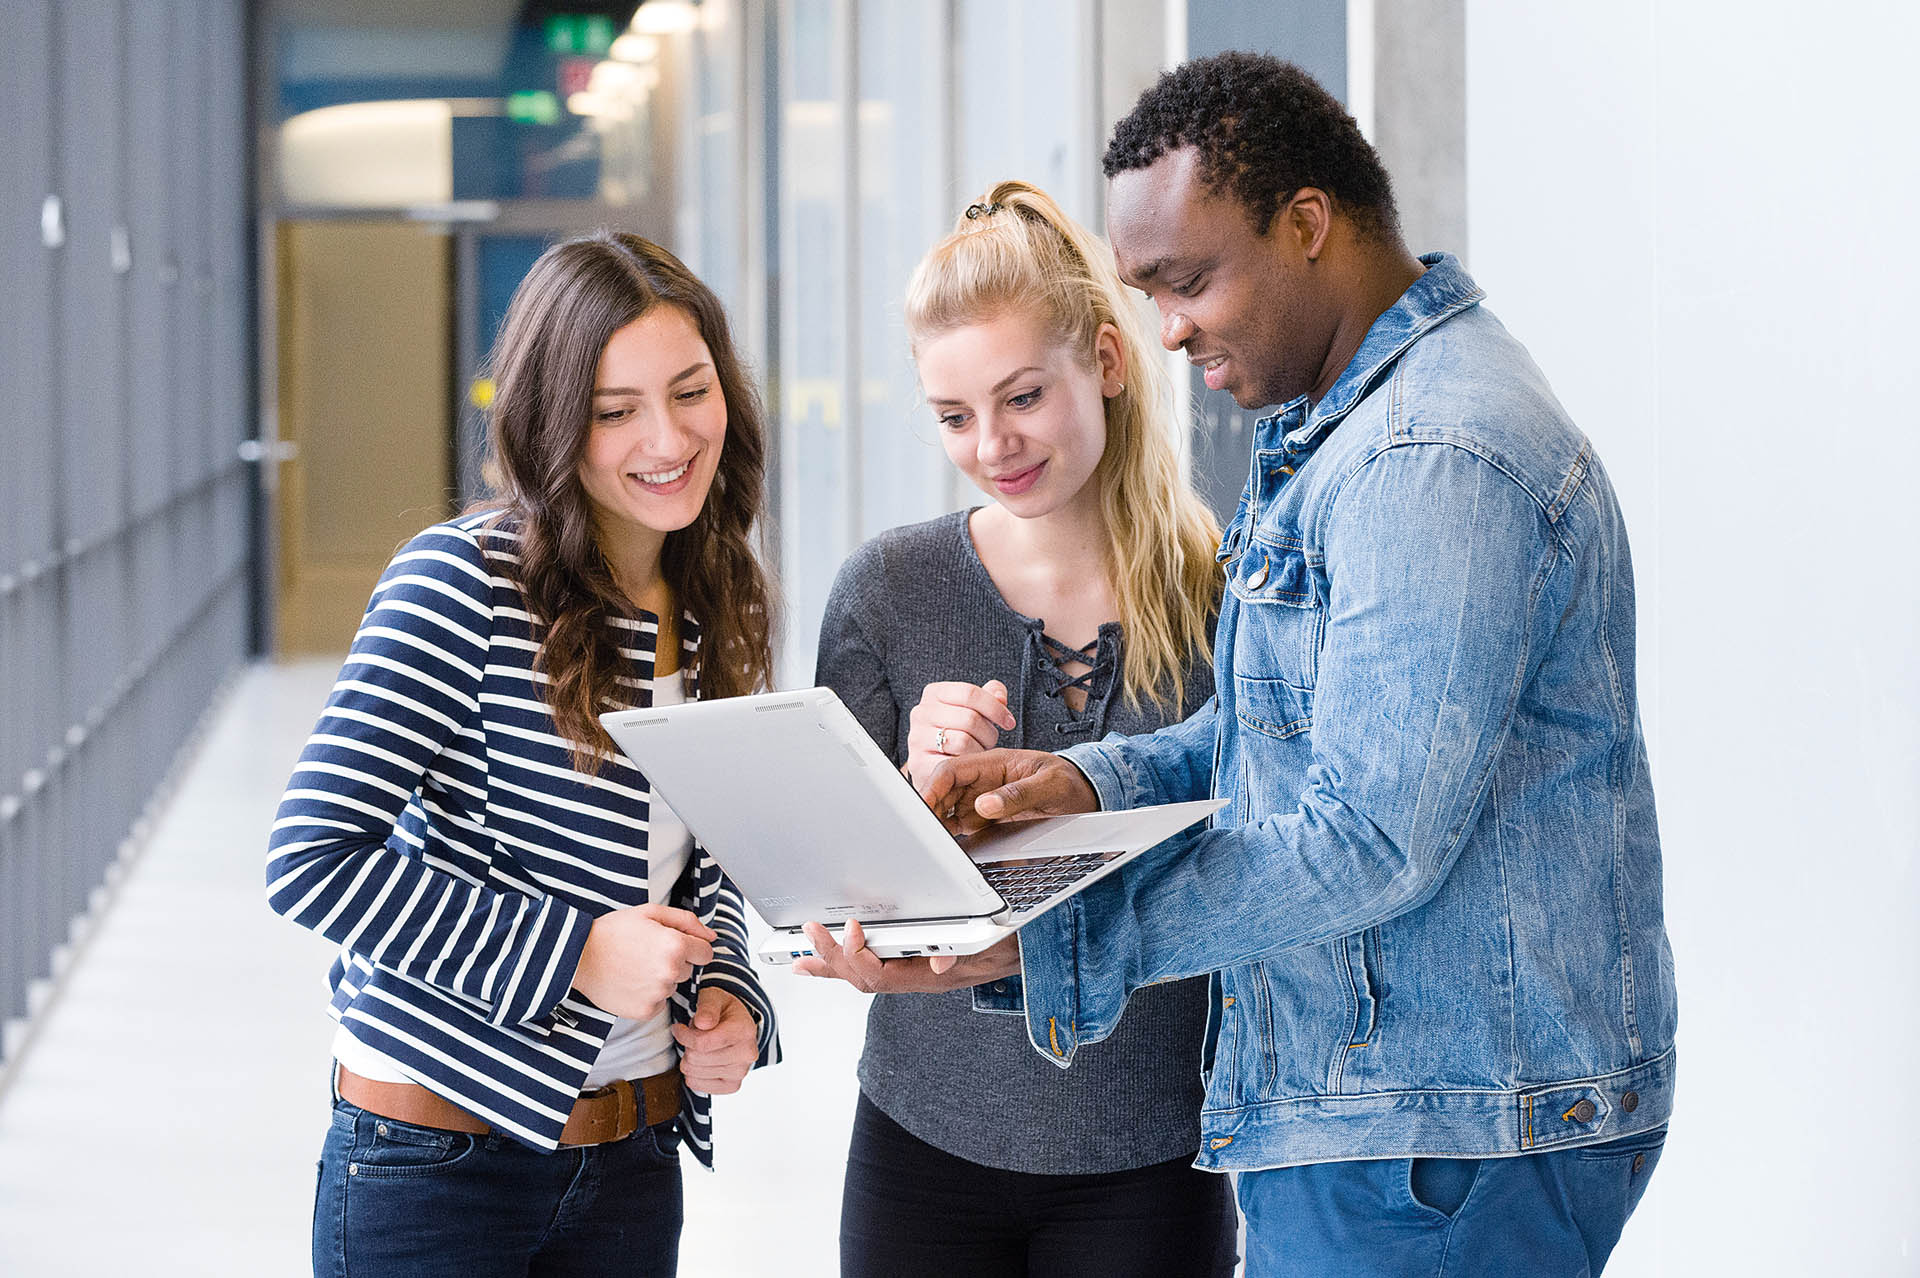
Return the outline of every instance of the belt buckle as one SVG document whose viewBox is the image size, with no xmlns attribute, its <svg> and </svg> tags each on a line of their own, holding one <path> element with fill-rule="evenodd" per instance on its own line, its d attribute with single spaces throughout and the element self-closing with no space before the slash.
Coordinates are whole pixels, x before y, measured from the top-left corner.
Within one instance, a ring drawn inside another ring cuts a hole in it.
<svg viewBox="0 0 1920 1278">
<path fill-rule="evenodd" d="M 579 1097 L 569 1123 L 577 1122 L 584 1128 L 578 1140 L 563 1143 L 576 1147 L 609 1143 L 624 1139 L 639 1129 L 638 1111 L 633 1085 L 625 1079 L 616 1080 Z"/>
<path fill-rule="evenodd" d="M 616 1097 L 616 1112 L 615 1133 L 610 1139 L 619 1140 L 632 1135 L 642 1125 L 634 1087 L 631 1081 L 619 1078 L 610 1085 Z"/>
</svg>

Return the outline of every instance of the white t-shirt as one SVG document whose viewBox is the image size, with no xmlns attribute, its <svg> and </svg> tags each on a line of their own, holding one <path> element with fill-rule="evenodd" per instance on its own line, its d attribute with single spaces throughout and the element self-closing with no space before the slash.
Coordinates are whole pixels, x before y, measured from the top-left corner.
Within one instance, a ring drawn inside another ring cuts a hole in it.
<svg viewBox="0 0 1920 1278">
<path fill-rule="evenodd" d="M 641 1079 L 661 1073 L 678 1063 L 678 1048 L 671 1035 L 669 1011 L 666 1007 L 645 1021 L 617 1018 L 582 1088 L 590 1091 L 618 1079 Z M 648 848 L 648 901 L 666 903 L 691 856 L 692 838 L 687 828 L 657 796 L 650 804 Z M 343 1020 L 334 1035 L 334 1059 L 357 1075 L 377 1081 L 412 1082 L 416 1081 L 386 1054 L 355 1039 Z M 686 700 L 684 671 L 652 680 L 652 706 L 681 704 Z"/>
</svg>

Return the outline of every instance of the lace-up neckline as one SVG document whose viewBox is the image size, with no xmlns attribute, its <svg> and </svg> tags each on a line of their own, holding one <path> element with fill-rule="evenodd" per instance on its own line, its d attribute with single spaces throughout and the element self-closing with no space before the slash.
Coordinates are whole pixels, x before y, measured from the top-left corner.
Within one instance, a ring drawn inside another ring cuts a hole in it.
<svg viewBox="0 0 1920 1278">
<path fill-rule="evenodd" d="M 974 577 L 981 591 L 1027 632 L 1027 654 L 1020 667 L 1013 699 L 1015 715 L 1022 715 L 1030 692 L 1058 703 L 1066 720 L 1052 723 L 1051 740 L 1104 730 L 1111 693 L 1116 685 L 1123 632 L 1118 621 L 1102 622 L 1095 639 L 1077 649 L 1045 633 L 1045 620 L 1024 614 L 1007 602 L 973 544 L 969 520 L 977 507 L 949 516 L 956 522 L 957 546 L 966 572 Z M 1028 748 L 1052 748 L 1041 744 L 1041 733 L 1050 715 L 1039 715 L 1039 723 L 1028 723 Z M 1077 710 L 1065 695 L 1069 689 L 1086 693 L 1085 703 Z M 1083 662 L 1091 668 L 1078 676 L 1069 674 L 1062 666 Z"/>
<path fill-rule="evenodd" d="M 1055 698 L 1063 697 L 1068 690 L 1075 689 L 1086 692 L 1090 702 L 1104 697 L 1115 666 L 1114 656 L 1109 645 L 1104 652 L 1099 637 L 1076 650 L 1036 627 L 1035 631 L 1047 661 L 1045 669 L 1052 676 L 1053 686 L 1041 690 L 1043 694 Z M 1078 676 L 1070 676 L 1064 667 L 1075 663 L 1088 665 L 1089 669 Z"/>
</svg>

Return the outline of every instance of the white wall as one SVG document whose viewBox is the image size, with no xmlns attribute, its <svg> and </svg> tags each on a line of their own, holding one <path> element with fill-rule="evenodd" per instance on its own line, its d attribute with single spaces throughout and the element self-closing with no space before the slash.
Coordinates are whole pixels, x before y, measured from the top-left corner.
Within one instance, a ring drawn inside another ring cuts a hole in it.
<svg viewBox="0 0 1920 1278">
<path fill-rule="evenodd" d="M 1911 3 L 1690 2 L 1541 5 L 1530 0 L 1468 0 L 1468 248 L 1491 307 L 1531 349 L 1617 480 L 1634 540 L 1640 589 L 1642 691 L 1667 858 L 1667 902 L 1681 997 L 1679 1098 L 1667 1153 L 1610 1275 L 1920 1273 L 1920 615 L 1920 434 L 1919 185 L 1913 88 L 1920 22 Z"/>
</svg>

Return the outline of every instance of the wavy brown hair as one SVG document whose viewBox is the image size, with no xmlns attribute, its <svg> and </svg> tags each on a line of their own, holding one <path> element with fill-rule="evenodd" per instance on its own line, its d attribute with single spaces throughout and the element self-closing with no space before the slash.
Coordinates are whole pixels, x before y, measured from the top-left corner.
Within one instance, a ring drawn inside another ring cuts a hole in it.
<svg viewBox="0 0 1920 1278">
<path fill-rule="evenodd" d="M 612 334 L 661 305 L 677 307 L 691 318 L 711 355 L 728 416 L 717 473 L 698 518 L 664 540 L 662 571 L 678 607 L 700 625 L 701 645 L 695 664 L 702 698 L 728 697 L 760 690 L 770 683 L 774 600 L 756 545 L 765 492 L 765 430 L 762 404 L 737 355 L 723 309 L 713 292 L 668 251 L 638 235 L 604 232 L 554 245 L 537 260 L 509 303 L 490 361 L 495 392 L 490 411 L 490 503 L 521 538 L 516 579 L 535 619 L 536 667 L 548 676 L 547 698 L 558 733 L 571 743 L 579 770 L 594 773 L 615 748 L 596 717 L 604 709 L 631 705 L 632 693 L 620 679 L 631 669 L 607 620 L 639 613 L 617 586 L 595 536 L 591 502 L 578 476 L 592 423 L 592 397 L 599 361 Z"/>
</svg>

